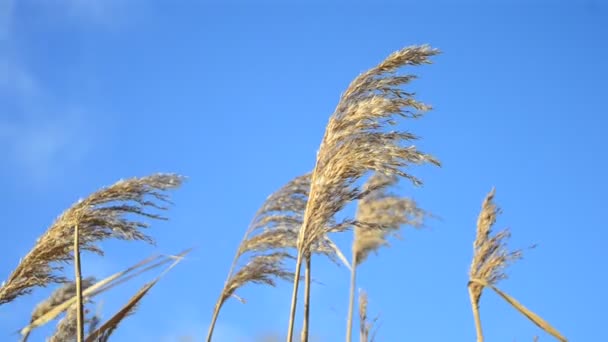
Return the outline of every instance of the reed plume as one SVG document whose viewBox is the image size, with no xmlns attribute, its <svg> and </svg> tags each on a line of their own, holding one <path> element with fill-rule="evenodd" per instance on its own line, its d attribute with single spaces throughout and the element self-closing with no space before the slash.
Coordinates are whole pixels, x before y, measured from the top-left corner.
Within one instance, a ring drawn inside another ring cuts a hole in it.
<svg viewBox="0 0 608 342">
<path fill-rule="evenodd" d="M 58 342 L 73 341 L 77 340 L 77 334 L 78 336 L 77 327 L 77 305 L 75 304 L 67 310 L 66 315 L 58 322 L 54 334 L 47 338 L 47 342 Z M 93 331 L 90 327 L 94 327 L 96 316 L 94 316 L 89 318 L 85 316 L 85 322 L 89 324 L 89 332 Z M 84 313 L 89 314 L 88 310 L 85 310 Z"/>
<path fill-rule="evenodd" d="M 388 235 L 397 235 L 400 228 L 406 225 L 416 228 L 422 227 L 427 213 L 418 207 L 414 200 L 403 198 L 387 191 L 392 186 L 399 180 L 395 175 L 389 176 L 379 173 L 375 173 L 368 180 L 362 189 L 367 194 L 358 201 L 356 220 L 359 224 L 355 226 L 352 250 L 353 254 L 352 258 L 349 303 L 347 321 L 346 342 L 352 341 L 352 333 L 356 280 L 356 273 L 358 265 L 365 261 L 369 253 L 377 251 L 380 247 L 388 245 Z"/>
<path fill-rule="evenodd" d="M 377 322 L 379 317 L 377 315 L 373 320 L 369 320 L 367 315 L 368 297 L 366 292 L 360 289 L 359 298 L 359 320 L 360 342 L 371 342 L 375 341 L 375 337 L 378 329 Z"/>
<path fill-rule="evenodd" d="M 72 298 L 76 295 L 76 286 L 75 282 L 70 282 L 64 284 L 56 290 L 46 299 L 37 305 L 32 313 L 31 322 L 33 322 L 52 310 L 59 305 Z M 55 342 L 73 340 L 77 339 L 77 303 L 68 309 L 66 315 L 58 323 L 55 331 L 53 335 L 46 340 L 49 342 Z M 83 278 L 81 283 L 83 290 L 91 286 L 96 282 L 94 277 Z M 94 320 L 94 317 L 88 320 L 89 321 Z"/>
<path fill-rule="evenodd" d="M 153 239 L 141 231 L 148 227 L 147 223 L 130 219 L 132 215 L 153 219 L 167 219 L 164 217 L 147 211 L 148 208 L 165 209 L 160 203 L 170 203 L 164 191 L 175 188 L 181 185 L 183 177 L 171 174 L 156 174 L 151 176 L 122 180 L 109 187 L 101 189 L 75 204 L 64 212 L 37 241 L 34 247 L 22 260 L 0 288 L 0 305 L 8 303 L 17 297 L 29 293 L 35 287 L 44 287 L 51 283 L 64 283 L 67 278 L 57 273 L 63 270 L 62 263 L 69 262 L 72 258 L 74 230 L 77 224 L 80 231 L 80 248 L 99 254 L 104 254 L 95 243 L 108 238 L 116 238 L 126 240 L 140 240 L 153 243 Z"/>
<path fill-rule="evenodd" d="M 72 341 L 77 339 L 77 313 L 76 304 L 68 309 L 65 317 L 61 319 L 58 323 L 55 331 L 53 335 L 47 339 L 47 342 L 53 342 Z"/>
<path fill-rule="evenodd" d="M 396 125 L 396 117 L 411 118 L 418 118 L 431 107 L 413 99 L 415 95 L 400 88 L 416 77 L 410 75 L 400 76 L 395 73 L 403 66 L 411 66 L 431 63 L 429 57 L 436 55 L 439 51 L 426 46 L 415 46 L 402 49 L 392 54 L 377 66 L 355 78 L 341 97 L 336 109 L 331 116 L 318 152 L 315 167 L 312 175 L 310 192 L 297 242 L 298 251 L 295 272 L 287 340 L 292 342 L 301 263 L 311 257 L 311 247 L 323 236 L 332 231 L 356 224 L 358 222 L 338 222 L 335 226 L 330 225 L 336 213 L 343 209 L 349 202 L 360 198 L 365 193 L 356 185 L 356 181 L 370 171 L 407 178 L 417 185 L 421 183 L 419 179 L 404 171 L 403 168 L 415 164 L 431 163 L 439 166 L 439 161 L 427 154 L 420 152 L 413 146 L 405 146 L 407 142 L 417 139 L 416 135 L 401 131 L 387 131 L 386 127 Z"/>
<path fill-rule="evenodd" d="M 52 292 L 50 296 L 41 302 L 36 305 L 31 315 L 30 323 L 36 320 L 50 311 L 57 306 L 70 299 L 75 296 L 76 292 L 75 282 L 68 282 L 63 284 L 59 288 Z M 82 280 L 83 290 L 93 285 L 96 281 L 94 277 L 87 277 Z"/>
<path fill-rule="evenodd" d="M 493 235 L 492 228 L 495 223 L 500 210 L 494 202 L 495 189 L 492 189 L 485 198 L 482 204 L 482 208 L 477 221 L 477 230 L 474 245 L 474 254 L 469 273 L 468 290 L 475 322 L 476 332 L 478 342 L 484 341 L 479 308 L 479 304 L 484 288 L 490 288 L 517 310 L 542 329 L 561 341 L 567 341 L 565 337 L 543 319 L 525 307 L 516 300 L 496 287 L 497 283 L 506 278 L 505 270 L 508 265 L 522 258 L 522 250 L 509 251 L 506 244 L 511 234 L 507 228 Z"/>
<path fill-rule="evenodd" d="M 222 307 L 228 298 L 234 297 L 243 302 L 244 300 L 235 294 L 238 289 L 249 283 L 263 284 L 272 286 L 276 285 L 275 279 L 291 280 L 293 276 L 293 272 L 287 270 L 284 264 L 286 260 L 294 258 L 290 251 L 297 247 L 297 237 L 302 223 L 302 219 L 309 193 L 311 176 L 309 173 L 295 178 L 269 196 L 256 213 L 236 253 L 227 278 L 221 293 L 216 303 L 207 336 L 207 341 L 211 341 L 215 324 Z M 313 248 L 314 252 L 325 255 L 335 262 L 342 262 L 348 266 L 348 262 L 340 250 L 326 235 Z M 249 260 L 237 271 L 238 262 L 246 255 L 250 255 Z"/>
</svg>

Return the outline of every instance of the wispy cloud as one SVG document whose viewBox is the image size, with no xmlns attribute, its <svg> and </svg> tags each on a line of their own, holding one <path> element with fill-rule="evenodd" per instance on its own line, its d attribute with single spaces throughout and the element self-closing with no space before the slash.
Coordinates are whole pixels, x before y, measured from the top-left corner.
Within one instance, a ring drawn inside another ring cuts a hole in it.
<svg viewBox="0 0 608 342">
<path fill-rule="evenodd" d="M 239 327 L 234 325 L 230 325 L 226 323 L 218 322 L 216 325 L 214 332 L 214 340 L 220 342 L 250 342 L 253 340 L 245 334 L 245 333 L 241 331 Z"/>
<path fill-rule="evenodd" d="M 23 97 L 36 96 L 39 90 L 37 83 L 31 75 L 22 67 L 18 65 L 18 63 L 12 61 L 6 56 L 0 58 L 0 93 L 8 94 L 22 98 Z"/>
<path fill-rule="evenodd" d="M 10 33 L 10 29 L 12 24 L 14 5 L 15 4 L 14 0 L 4 0 L 0 2 L 0 43 L 8 39 Z"/>
<path fill-rule="evenodd" d="M 119 27 L 127 21 L 132 19 L 134 12 L 128 9 L 137 1 L 133 0 L 126 1 L 122 0 L 58 0 L 45 3 L 45 10 L 50 14 L 72 22 L 82 26 L 91 27 L 96 27 L 104 29 L 115 29 Z"/>
<path fill-rule="evenodd" d="M 88 145 L 88 138 L 78 133 L 85 131 L 82 116 L 76 112 L 58 115 L 53 117 L 44 114 L 21 118 L 11 121 L 0 121 L 0 151 L 36 181 L 40 181 L 60 170 L 62 167 L 76 162 L 85 155 Z"/>
<path fill-rule="evenodd" d="M 21 48 L 27 45 L 27 41 L 16 41 L 16 37 L 13 33 L 13 27 L 18 23 L 20 7 L 12 0 L 0 1 L 0 105 L 3 109 L 3 113 L 0 117 L 0 153 L 4 158 L 0 171 L 7 171 L 11 174 L 19 174 L 26 181 L 38 183 L 48 181 L 84 159 L 92 145 L 94 128 L 93 117 L 88 109 L 81 105 L 67 101 L 56 94 L 45 83 L 27 64 L 26 51 Z M 77 16 L 89 25 L 92 20 L 103 24 L 111 15 L 109 7 L 102 1 L 63 0 L 47 4 L 44 10 L 48 7 L 50 14 L 63 9 L 63 14 Z"/>
<path fill-rule="evenodd" d="M 77 162 L 86 155 L 86 151 L 90 145 L 90 137 L 87 133 L 91 130 L 84 111 L 70 104 L 63 103 L 57 99 L 43 87 L 40 81 L 23 66 L 5 56 L 0 58 L 0 100 L 4 108 L 4 114 L 0 119 L 0 153 L 7 158 L 3 162 L 4 166 L 25 175 L 32 181 L 45 181 L 65 167 Z"/>
</svg>

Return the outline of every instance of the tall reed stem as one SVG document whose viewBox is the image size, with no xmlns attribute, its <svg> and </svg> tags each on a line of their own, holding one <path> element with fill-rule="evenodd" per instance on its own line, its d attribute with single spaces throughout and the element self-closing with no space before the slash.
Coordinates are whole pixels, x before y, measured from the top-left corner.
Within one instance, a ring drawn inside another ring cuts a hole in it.
<svg viewBox="0 0 608 342">
<path fill-rule="evenodd" d="M 213 336 L 214 328 L 215 325 L 221 308 L 220 302 L 218 301 L 215 306 L 214 309 L 212 319 L 209 327 L 206 342 L 211 342 L 212 336 Z"/>
<path fill-rule="evenodd" d="M 477 339 L 475 340 L 478 342 L 482 342 L 484 341 L 481 323 L 479 308 L 478 302 L 475 299 L 475 295 L 471 286 L 469 285 L 468 287 L 471 304 L 475 322 L 476 332 Z"/>
<path fill-rule="evenodd" d="M 347 322 L 346 338 L 346 342 L 352 342 L 352 328 L 353 324 L 354 304 L 355 292 L 356 280 L 356 276 L 357 262 L 356 253 L 353 253 L 353 259 L 351 269 L 350 289 L 349 298 L 349 304 Z"/>
<path fill-rule="evenodd" d="M 304 308 L 304 318 L 302 330 L 301 335 L 301 342 L 308 342 L 309 332 L 310 305 L 311 273 L 311 261 L 312 255 L 308 255 L 306 258 L 305 269 L 305 285 Z"/>
<path fill-rule="evenodd" d="M 74 247 L 73 245 L 74 259 L 75 280 L 76 288 L 76 292 L 77 320 L 77 342 L 84 342 L 84 313 L 82 293 L 82 286 L 81 263 L 80 259 L 79 238 L 79 226 L 77 223 L 74 228 Z"/>
<path fill-rule="evenodd" d="M 292 295 L 288 330 L 287 337 L 287 342 L 292 342 L 293 337 L 293 333 L 295 321 L 297 301 L 298 292 L 301 269 L 302 257 L 302 253 L 299 249 L 296 262 L 294 278 L 293 290 Z"/>
</svg>

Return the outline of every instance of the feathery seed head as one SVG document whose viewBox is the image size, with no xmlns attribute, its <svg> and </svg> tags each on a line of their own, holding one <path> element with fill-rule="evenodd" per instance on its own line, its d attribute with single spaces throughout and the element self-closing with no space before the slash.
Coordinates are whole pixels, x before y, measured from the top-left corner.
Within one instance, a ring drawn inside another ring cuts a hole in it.
<svg viewBox="0 0 608 342">
<path fill-rule="evenodd" d="M 102 250 L 96 245 L 98 241 L 109 238 L 116 238 L 126 240 L 142 240 L 153 244 L 153 239 L 140 230 L 149 227 L 147 223 L 131 219 L 127 216 L 133 214 L 140 217 L 165 220 L 165 217 L 147 211 L 149 207 L 162 210 L 167 209 L 159 203 L 170 203 L 168 197 L 164 192 L 179 186 L 185 178 L 172 174 L 157 174 L 145 177 L 122 180 L 109 187 L 101 189 L 75 204 L 64 212 L 37 241 L 36 245 L 22 260 L 0 289 L 0 305 L 9 302 L 18 296 L 28 293 L 35 287 L 44 286 L 52 282 L 59 283 L 66 281 L 65 277 L 55 274 L 63 269 L 59 262 L 69 262 L 72 258 L 74 226 L 79 225 L 81 249 L 102 254 Z"/>
<path fill-rule="evenodd" d="M 354 185 L 357 180 L 370 171 L 407 178 L 417 185 L 421 184 L 421 180 L 402 170 L 409 165 L 428 163 L 439 165 L 439 161 L 430 155 L 421 152 L 406 143 L 418 138 L 411 133 L 385 130 L 387 126 L 396 125 L 396 117 L 417 118 L 431 107 L 415 100 L 413 94 L 400 89 L 403 85 L 410 82 L 414 77 L 394 75 L 401 66 L 427 64 L 431 56 L 435 55 L 439 52 L 427 46 L 405 48 L 392 54 L 377 66 L 362 74 L 353 81 L 342 96 L 336 109 L 330 119 L 318 153 L 308 202 L 303 221 L 303 227 L 298 239 L 298 246 L 303 254 L 308 253 L 312 245 L 331 228 L 330 222 L 336 213 L 344 208 L 348 202 L 362 197 L 363 192 Z"/>
<path fill-rule="evenodd" d="M 402 198 L 387 192 L 388 188 L 397 182 L 397 177 L 377 173 L 372 175 L 363 187 L 365 195 L 358 202 L 353 249 L 355 256 L 356 263 L 359 264 L 365 261 L 370 252 L 374 252 L 381 247 L 388 244 L 387 237 L 396 234 L 403 225 L 409 225 L 416 228 L 421 227 L 427 214 L 424 210 L 420 209 L 412 199 Z"/>
<path fill-rule="evenodd" d="M 485 198 L 482 204 L 482 208 L 477 221 L 477 229 L 476 238 L 474 244 L 474 254 L 469 274 L 470 279 L 479 279 L 483 280 L 489 284 L 494 285 L 507 277 L 504 271 L 508 265 L 522 257 L 522 250 L 509 251 L 507 247 L 507 242 L 510 236 L 510 232 L 506 229 L 492 235 L 492 228 L 495 223 L 500 210 L 494 202 L 495 189 L 492 189 Z M 474 302 L 478 303 L 484 287 L 480 284 L 472 282 L 470 284 Z"/>
</svg>

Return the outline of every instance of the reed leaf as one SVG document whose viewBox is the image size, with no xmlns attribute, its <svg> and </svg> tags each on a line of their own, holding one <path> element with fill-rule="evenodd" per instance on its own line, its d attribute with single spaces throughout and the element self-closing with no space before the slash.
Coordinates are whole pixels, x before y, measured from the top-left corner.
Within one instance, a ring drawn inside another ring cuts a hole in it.
<svg viewBox="0 0 608 342">
<path fill-rule="evenodd" d="M 159 255 L 155 255 L 145 259 L 130 267 L 105 278 L 88 287 L 83 293 L 83 297 L 90 299 L 104 292 L 121 283 L 130 279 L 134 276 L 155 268 L 167 263 L 170 259 Z M 19 331 L 23 340 L 27 339 L 32 330 L 44 325 L 53 320 L 76 303 L 76 295 L 67 299 L 62 302 L 51 307 L 38 317 L 34 319 L 26 326 Z M 136 274 L 131 274 L 137 270 L 139 270 Z M 157 262 L 153 264 L 156 260 Z"/>
<path fill-rule="evenodd" d="M 168 257 L 167 260 L 174 260 L 174 262 L 169 266 L 158 276 L 153 280 L 143 286 L 120 310 L 97 329 L 89 334 L 85 341 L 88 342 L 106 342 L 119 325 L 125 318 L 134 313 L 139 303 L 152 287 L 158 283 L 162 277 L 163 277 L 185 257 L 192 249 L 188 249 L 177 255 Z"/>
<path fill-rule="evenodd" d="M 541 317 L 530 310 L 514 298 L 504 292 L 493 285 L 481 279 L 472 279 L 471 282 L 478 284 L 482 286 L 491 288 L 494 291 L 502 298 L 515 308 L 519 312 L 526 317 L 536 325 L 560 341 L 567 342 L 567 340 L 560 332 Z"/>
</svg>

